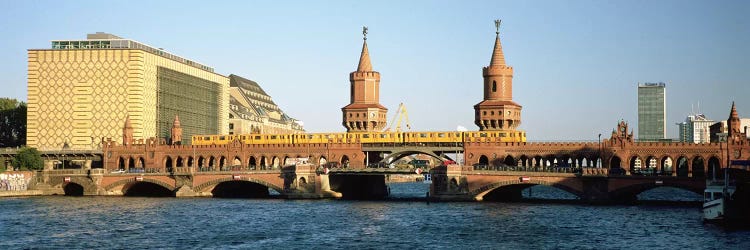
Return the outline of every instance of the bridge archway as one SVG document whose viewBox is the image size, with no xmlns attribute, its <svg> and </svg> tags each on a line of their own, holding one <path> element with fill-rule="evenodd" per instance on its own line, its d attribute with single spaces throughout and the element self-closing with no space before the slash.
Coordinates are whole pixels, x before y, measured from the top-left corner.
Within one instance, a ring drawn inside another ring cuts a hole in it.
<svg viewBox="0 0 750 250">
<path fill-rule="evenodd" d="M 257 161 L 255 157 L 254 156 L 250 156 L 248 160 L 248 167 L 251 168 L 255 168 L 257 165 Z"/>
<path fill-rule="evenodd" d="M 132 156 L 128 158 L 128 168 L 137 168 L 135 159 Z"/>
<path fill-rule="evenodd" d="M 243 165 L 241 160 L 239 156 L 235 156 L 233 161 L 232 166 L 241 166 Z"/>
<path fill-rule="evenodd" d="M 63 189 L 65 196 L 83 196 L 84 194 L 84 187 L 81 185 L 77 183 L 71 182 L 63 184 Z"/>
<path fill-rule="evenodd" d="M 230 176 L 226 178 L 221 178 L 209 181 L 193 187 L 194 191 L 199 193 L 204 192 L 210 192 L 214 195 L 219 192 L 219 197 L 236 198 L 244 198 L 265 197 L 271 194 L 268 191 L 269 188 L 282 195 L 284 192 L 283 188 L 262 180 L 251 178 L 240 180 L 236 180 Z M 236 191 L 250 191 L 250 197 L 245 197 L 244 192 L 235 195 Z M 217 187 L 221 189 L 216 192 Z M 236 188 L 238 190 L 230 191 Z M 222 186 L 223 183 L 227 183 Z"/>
<path fill-rule="evenodd" d="M 692 163 L 692 176 L 698 178 L 705 178 L 706 176 L 705 174 L 704 161 L 703 157 L 699 156 L 695 156 Z"/>
<path fill-rule="evenodd" d="M 207 163 L 207 167 L 214 167 L 216 163 L 216 158 L 214 156 L 210 156 Z"/>
<path fill-rule="evenodd" d="M 195 160 L 193 156 L 189 156 L 187 159 L 187 166 L 190 167 L 194 167 Z"/>
<path fill-rule="evenodd" d="M 427 155 L 441 162 L 447 159 L 445 159 L 432 152 L 423 151 L 419 150 L 405 150 L 403 151 L 399 151 L 393 152 L 386 157 L 380 162 L 382 162 L 386 164 L 390 164 L 395 162 L 405 157 L 412 155 L 418 154 L 422 154 Z"/>
<path fill-rule="evenodd" d="M 126 169 L 126 165 L 127 166 L 124 158 L 123 157 L 119 157 L 118 160 L 118 165 L 117 163 L 118 169 Z"/>
<path fill-rule="evenodd" d="M 533 179 L 527 182 L 520 182 L 520 180 L 515 180 L 496 182 L 479 188 L 479 189 L 470 191 L 475 200 L 482 201 L 482 200 L 493 201 L 516 201 L 522 199 L 521 191 L 527 188 L 537 185 L 542 185 L 552 187 L 569 193 L 580 199 L 585 196 L 584 194 L 572 187 L 563 184 L 555 183 L 537 179 Z"/>
<path fill-rule="evenodd" d="M 206 161 L 205 163 L 206 159 L 202 156 L 199 156 L 198 161 L 198 167 L 205 167 L 206 165 Z"/>
<path fill-rule="evenodd" d="M 219 167 L 221 168 L 226 167 L 227 163 L 227 159 L 223 154 L 221 157 L 220 155 L 219 162 Z"/>
<path fill-rule="evenodd" d="M 261 156 L 260 163 L 261 169 L 265 169 L 268 165 L 266 156 Z"/>
<path fill-rule="evenodd" d="M 483 155 L 482 154 L 479 158 L 479 162 L 477 162 L 481 165 L 489 165 L 489 160 L 487 156 Z"/>
<path fill-rule="evenodd" d="M 320 165 L 323 165 L 327 163 L 327 159 L 325 157 L 321 156 L 318 161 L 319 166 Z"/>
<path fill-rule="evenodd" d="M 610 166 L 609 164 L 610 169 L 610 173 L 615 174 L 624 174 L 622 170 L 621 163 L 621 159 L 617 156 L 612 156 L 612 158 L 610 160 Z"/>
<path fill-rule="evenodd" d="M 341 159 L 340 163 L 342 167 L 348 167 L 349 163 L 349 157 L 347 155 L 343 155 L 341 158 Z"/>
<path fill-rule="evenodd" d="M 687 157 L 683 156 L 680 156 L 677 160 L 677 171 L 676 175 L 680 177 L 688 177 L 689 173 L 688 161 Z"/>
<path fill-rule="evenodd" d="M 697 185 L 696 186 L 692 186 L 673 182 L 665 181 L 662 184 L 656 185 L 654 181 L 648 181 L 623 187 L 615 190 L 610 190 L 610 196 L 615 200 L 626 202 L 632 202 L 637 200 L 639 198 L 637 196 L 642 193 L 649 190 L 662 187 L 670 187 L 685 190 L 701 195 L 703 194 L 703 190 L 704 188 Z"/>
<path fill-rule="evenodd" d="M 184 161 L 185 161 L 183 157 L 181 156 L 177 156 L 175 164 L 176 167 L 184 167 L 185 165 Z"/>
<path fill-rule="evenodd" d="M 670 176 L 672 172 L 673 174 L 673 159 L 669 156 L 663 156 L 660 163 L 662 173 L 668 173 Z"/>
<path fill-rule="evenodd" d="M 137 182 L 131 182 L 127 184 L 123 188 L 123 196 L 144 197 L 174 197 L 174 192 L 171 190 L 163 186 L 153 182 L 145 181 L 141 181 Z"/>
<path fill-rule="evenodd" d="M 277 168 L 279 167 L 280 161 L 278 157 L 276 156 L 275 155 L 272 159 L 272 166 L 273 168 Z"/>
<path fill-rule="evenodd" d="M 511 155 L 507 155 L 504 159 L 502 163 L 509 166 L 517 166 L 518 164 L 515 158 Z"/>
<path fill-rule="evenodd" d="M 172 167 L 173 166 L 173 162 L 171 157 L 170 156 L 166 156 L 164 160 L 164 164 L 163 166 L 168 169 Z"/>
<path fill-rule="evenodd" d="M 642 168 L 643 165 L 641 160 L 639 156 L 635 155 L 630 158 L 629 165 L 629 172 L 632 173 L 639 172 Z"/>
<path fill-rule="evenodd" d="M 717 179 L 722 178 L 723 178 L 723 171 L 719 171 L 721 170 L 720 160 L 715 156 L 713 156 L 709 158 L 708 165 L 707 178 L 713 178 L 715 175 Z"/>
</svg>

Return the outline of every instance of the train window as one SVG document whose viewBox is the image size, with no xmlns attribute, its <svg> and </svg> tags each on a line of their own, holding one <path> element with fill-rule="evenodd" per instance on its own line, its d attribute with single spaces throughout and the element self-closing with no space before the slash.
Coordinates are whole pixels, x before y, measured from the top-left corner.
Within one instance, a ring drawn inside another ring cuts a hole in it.
<svg viewBox="0 0 750 250">
<path fill-rule="evenodd" d="M 487 137 L 487 133 L 479 133 L 479 137 Z"/>
<path fill-rule="evenodd" d="M 446 137 L 445 136 L 445 134 L 443 133 L 439 133 L 438 132 L 437 137 L 442 138 Z"/>
<path fill-rule="evenodd" d="M 202 137 L 204 138 L 202 139 L 207 141 L 211 139 L 210 138 L 209 136 L 204 136 L 206 137 Z"/>
<path fill-rule="evenodd" d="M 241 140 L 245 140 L 246 138 L 247 137 L 243 135 L 242 137 L 241 135 Z"/>
<path fill-rule="evenodd" d="M 380 138 L 387 138 L 388 136 L 388 134 L 379 134 Z"/>
<path fill-rule="evenodd" d="M 261 138 L 261 136 L 257 135 L 255 137 L 254 135 L 254 140 L 260 140 Z"/>
<path fill-rule="evenodd" d="M 455 133 L 456 138 L 457 137 L 460 137 L 461 135 L 461 133 Z"/>
<path fill-rule="evenodd" d="M 500 133 L 499 136 L 502 137 L 506 137 L 506 133 Z"/>
<path fill-rule="evenodd" d="M 421 138 L 425 138 L 429 136 L 425 133 L 421 133 L 420 136 Z"/>
<path fill-rule="evenodd" d="M 368 134 L 364 134 L 363 133 L 362 138 L 370 138 L 370 135 Z"/>
<path fill-rule="evenodd" d="M 312 135 L 307 135 L 307 139 L 313 139 L 314 136 Z"/>
<path fill-rule="evenodd" d="M 271 134 L 270 139 L 275 139 L 278 137 L 276 135 L 272 135 Z"/>
<path fill-rule="evenodd" d="M 221 136 L 220 135 L 219 140 L 224 140 L 227 138 L 225 136 Z"/>
</svg>

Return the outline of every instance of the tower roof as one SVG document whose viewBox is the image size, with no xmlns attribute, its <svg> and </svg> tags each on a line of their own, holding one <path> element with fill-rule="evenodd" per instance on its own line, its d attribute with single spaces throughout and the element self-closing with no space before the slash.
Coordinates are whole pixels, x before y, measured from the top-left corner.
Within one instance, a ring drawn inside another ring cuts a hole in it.
<svg viewBox="0 0 750 250">
<path fill-rule="evenodd" d="M 739 119 L 739 118 L 738 114 L 736 110 L 734 101 L 733 100 L 732 105 L 729 118 L 730 120 L 733 119 Z"/>
<path fill-rule="evenodd" d="M 496 38 L 495 42 L 492 56 L 490 64 L 490 67 L 497 66 L 506 66 L 506 65 L 499 36 L 499 32 L 500 31 L 496 32 Z"/>
<path fill-rule="evenodd" d="M 357 70 L 359 72 L 364 72 L 373 71 L 366 41 L 366 37 L 364 40 L 361 54 L 360 59 Z"/>
<path fill-rule="evenodd" d="M 175 115 L 175 118 L 173 123 L 173 127 L 180 127 L 180 123 L 178 115 Z"/>
<path fill-rule="evenodd" d="M 130 120 L 129 115 L 127 115 L 124 127 L 124 128 L 128 129 L 126 128 L 133 128 Z"/>
</svg>

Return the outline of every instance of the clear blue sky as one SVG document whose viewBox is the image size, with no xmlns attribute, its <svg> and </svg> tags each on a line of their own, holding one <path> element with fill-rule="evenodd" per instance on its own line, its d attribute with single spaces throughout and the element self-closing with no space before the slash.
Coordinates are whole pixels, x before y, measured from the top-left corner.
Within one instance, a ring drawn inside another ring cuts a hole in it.
<svg viewBox="0 0 750 250">
<path fill-rule="evenodd" d="M 523 106 L 521 128 L 527 131 L 529 140 L 595 140 L 600 132 L 606 138 L 621 118 L 637 129 L 637 82 L 667 82 L 667 124 L 669 137 L 677 137 L 675 122 L 681 122 L 691 111 L 691 104 L 700 104 L 700 111 L 715 120 L 727 119 L 731 102 L 736 100 L 740 116 L 750 118 L 750 1 L 258 1 L 1 1 L 0 6 L 0 96 L 26 100 L 26 49 L 50 48 L 49 41 L 59 39 L 83 39 L 87 33 L 103 31 L 152 45 L 215 68 L 222 75 L 235 74 L 256 80 L 288 114 L 303 121 L 309 132 L 343 131 L 340 108 L 349 103 L 348 74 L 356 69 L 362 44 L 361 25 L 369 26 L 368 44 L 374 70 L 381 72 L 381 103 L 389 109 L 389 121 L 401 101 L 406 104 L 413 130 L 455 130 L 458 124 L 476 131 L 473 121 L 473 106 L 482 99 L 482 67 L 489 64 L 494 38 L 494 19 L 502 19 L 501 38 L 507 63 L 514 67 L 514 100 Z"/>
</svg>

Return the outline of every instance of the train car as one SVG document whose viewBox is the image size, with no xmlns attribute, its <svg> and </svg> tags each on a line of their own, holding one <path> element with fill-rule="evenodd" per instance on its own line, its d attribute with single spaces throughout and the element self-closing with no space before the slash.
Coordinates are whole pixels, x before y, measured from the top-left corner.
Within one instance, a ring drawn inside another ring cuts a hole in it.
<svg viewBox="0 0 750 250">
<path fill-rule="evenodd" d="M 526 140 L 525 133 L 521 131 L 478 131 L 474 132 L 465 132 L 464 138 L 466 142 L 525 142 Z"/>
<path fill-rule="evenodd" d="M 407 143 L 462 143 L 463 141 L 464 133 L 457 131 L 441 131 L 437 132 L 404 132 L 404 142 Z"/>
<path fill-rule="evenodd" d="M 192 138 L 192 145 L 223 145 L 227 144 L 235 139 L 235 135 L 193 135 Z"/>
</svg>

